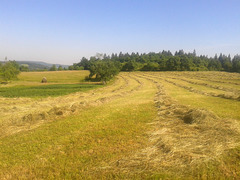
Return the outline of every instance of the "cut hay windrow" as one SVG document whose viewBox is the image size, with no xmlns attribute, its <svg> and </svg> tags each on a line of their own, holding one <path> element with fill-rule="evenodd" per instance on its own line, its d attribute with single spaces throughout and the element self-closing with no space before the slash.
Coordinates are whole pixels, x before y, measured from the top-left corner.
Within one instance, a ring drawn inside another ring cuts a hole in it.
<svg viewBox="0 0 240 180">
<path fill-rule="evenodd" d="M 37 127 L 44 123 L 58 119 L 83 110 L 87 107 L 92 107 L 97 106 L 103 103 L 106 103 L 120 97 L 126 96 L 134 92 L 139 90 L 142 86 L 142 82 L 133 76 L 130 75 L 121 76 L 113 85 L 104 87 L 97 90 L 93 90 L 88 93 L 76 93 L 62 97 L 54 98 L 50 98 L 42 99 L 41 101 L 35 102 L 32 100 L 28 99 L 29 104 L 26 109 L 18 106 L 16 102 L 10 102 L 8 103 L 14 105 L 14 110 L 9 111 L 5 112 L 5 117 L 2 117 L 2 123 L 0 124 L 1 128 L 0 133 L 0 137 L 8 136 L 8 135 L 17 133 L 21 131 L 29 130 Z M 19 103 L 24 105 L 24 99 L 19 99 L 23 103 Z M 28 112 L 31 106 L 32 112 Z M 4 119 L 8 119 L 8 121 L 4 121 Z M 131 83 L 131 86 L 128 84 Z M 128 82 L 131 80 L 132 82 Z M 13 99 L 17 101 L 17 99 Z"/>
<path fill-rule="evenodd" d="M 235 85 L 239 86 L 240 84 L 240 77 L 239 73 L 230 73 L 232 74 L 225 72 L 184 72 L 180 73 L 172 72 L 171 74 L 178 77 L 186 77 L 193 80 L 201 80 L 206 81 L 210 83 L 212 82 L 217 83 L 224 84 Z"/>
<path fill-rule="evenodd" d="M 161 77 L 157 77 L 153 75 L 150 75 L 150 77 L 152 77 L 160 79 L 165 81 L 174 85 L 185 89 L 191 92 L 197 93 L 203 95 L 215 97 L 221 97 L 219 98 L 229 99 L 233 100 L 240 101 L 240 95 L 235 93 L 230 92 L 224 93 L 220 93 L 220 94 L 212 92 L 207 92 L 193 88 L 193 87 L 181 84 L 172 80 L 168 80 L 171 79 L 176 79 L 177 81 L 177 78 Z"/>
<path fill-rule="evenodd" d="M 165 91 L 163 85 L 151 77 L 142 75 L 141 78 L 145 78 L 155 83 L 158 89 L 154 100 L 157 108 L 158 108 L 158 115 L 155 120 L 151 125 L 153 130 L 149 134 L 149 143 L 146 148 L 138 151 L 130 157 L 119 159 L 117 162 L 113 163 L 113 167 L 126 171 L 130 173 L 135 168 L 139 168 L 139 170 L 143 168 L 147 171 L 151 171 L 151 169 L 174 170 L 181 168 L 186 170 L 199 164 L 211 161 L 217 161 L 220 156 L 226 151 L 240 145 L 240 129 L 239 122 L 232 119 L 225 119 L 217 117 L 214 113 L 204 109 L 194 109 L 179 104 L 170 97 Z"/>
<path fill-rule="evenodd" d="M 212 85 L 208 83 L 205 83 L 193 81 L 187 79 L 175 77 L 172 77 L 168 76 L 168 78 L 179 80 L 187 82 L 187 83 L 199 85 L 206 86 L 211 88 L 220 90 L 225 91 L 230 93 L 234 93 L 234 94 L 238 95 L 240 94 L 240 90 L 236 89 L 223 87 L 218 85 Z"/>
</svg>

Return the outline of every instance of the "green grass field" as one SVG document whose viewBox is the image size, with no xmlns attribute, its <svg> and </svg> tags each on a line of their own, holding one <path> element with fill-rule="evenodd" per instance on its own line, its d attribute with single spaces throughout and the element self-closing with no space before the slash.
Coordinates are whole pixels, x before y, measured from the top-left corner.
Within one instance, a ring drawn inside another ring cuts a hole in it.
<svg viewBox="0 0 240 180">
<path fill-rule="evenodd" d="M 89 83 L 84 81 L 84 78 L 90 73 L 87 71 L 58 71 L 54 72 L 23 72 L 19 75 L 17 80 L 13 80 L 10 84 L 6 85 L 0 85 L 0 96 L 5 97 L 13 98 L 20 97 L 27 97 L 38 98 L 49 97 L 49 96 L 53 97 L 65 95 L 76 92 L 85 91 L 101 87 L 101 85 L 96 83 Z M 41 83 L 42 77 L 46 77 L 48 81 L 47 83 Z"/>
<path fill-rule="evenodd" d="M 22 86 L 4 87 L 0 88 L 0 96 L 5 97 L 14 97 L 12 98 L 19 97 L 34 97 L 38 98 L 47 97 L 51 96 L 52 97 L 65 95 L 76 92 L 82 92 L 87 91 L 91 89 L 97 88 L 102 86 L 103 85 L 99 85 L 79 84 L 54 84 L 54 85 L 34 86 Z"/>
<path fill-rule="evenodd" d="M 84 81 L 85 77 L 89 75 L 89 71 L 83 70 L 81 71 L 53 71 L 33 72 L 21 72 L 17 79 L 13 80 L 12 81 L 12 82 L 6 85 L 1 85 L 0 83 L 0 87 L 6 87 L 19 85 L 23 85 L 28 86 L 26 85 L 35 86 L 46 85 L 42 83 L 41 82 L 44 76 L 45 78 L 46 76 L 49 85 L 50 84 L 71 84 L 84 83 Z"/>
<path fill-rule="evenodd" d="M 142 72 L 120 73 L 114 82 L 104 85 L 81 84 L 86 87 L 79 90 L 79 78 L 86 76 L 76 71 L 71 76 L 71 72 L 61 72 L 61 77 L 69 77 L 63 80 L 52 78 L 48 85 L 38 84 L 38 80 L 44 74 L 25 73 L 15 82 L 10 85 L 0 87 L 0 90 L 12 90 L 14 95 L 18 94 L 18 98 L 0 97 L 0 179 L 240 179 L 240 101 L 233 98 L 239 95 L 236 83 L 240 83 L 240 75 L 235 73 L 209 72 Z M 191 84 L 192 89 L 188 88 L 186 81 L 181 81 L 182 78 L 199 84 L 196 85 Z M 43 94 L 42 98 L 29 98 L 35 94 Z M 226 98 L 229 93 L 234 93 L 234 97 Z M 217 83 L 218 87 L 211 86 L 211 82 Z M 190 124 L 185 122 L 186 118 L 192 120 Z M 204 83 L 200 84 L 198 79 L 204 79 Z M 43 95 L 53 93 L 51 98 Z M 20 87 L 24 87 L 20 93 Z M 30 86 L 33 81 L 34 87 Z M 210 77 L 208 81 L 205 77 Z"/>
<path fill-rule="evenodd" d="M 32 82 L 30 83 L 40 83 L 43 77 L 46 77 L 48 81 L 48 83 L 62 83 L 60 84 L 67 83 L 79 83 L 84 81 L 85 76 L 87 76 L 89 75 L 89 71 L 85 71 L 84 70 L 80 71 L 54 71 L 36 72 L 22 72 L 19 76 L 18 78 L 19 80 L 15 82 L 16 84 Z"/>
</svg>

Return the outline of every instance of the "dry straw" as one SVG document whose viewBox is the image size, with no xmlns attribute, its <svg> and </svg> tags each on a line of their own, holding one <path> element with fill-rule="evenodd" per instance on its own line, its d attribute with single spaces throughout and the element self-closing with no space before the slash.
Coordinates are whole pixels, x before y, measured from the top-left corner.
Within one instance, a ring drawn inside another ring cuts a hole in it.
<svg viewBox="0 0 240 180">
<path fill-rule="evenodd" d="M 185 169 L 192 166 L 199 165 L 200 163 L 207 162 L 210 160 L 217 160 L 223 152 L 239 145 L 240 129 L 239 123 L 232 119 L 224 119 L 220 118 L 213 113 L 203 109 L 191 109 L 188 107 L 180 105 L 166 94 L 162 85 L 152 79 L 148 79 L 157 84 L 158 91 L 155 97 L 155 103 L 158 109 L 158 115 L 155 121 L 151 125 L 153 130 L 149 134 L 149 143 L 147 147 L 135 153 L 131 157 L 121 159 L 112 164 L 114 168 L 119 168 L 130 173 L 133 168 L 135 169 L 139 167 L 139 171 L 155 169 L 163 169 L 168 170 L 174 168 L 172 167 Z"/>
</svg>

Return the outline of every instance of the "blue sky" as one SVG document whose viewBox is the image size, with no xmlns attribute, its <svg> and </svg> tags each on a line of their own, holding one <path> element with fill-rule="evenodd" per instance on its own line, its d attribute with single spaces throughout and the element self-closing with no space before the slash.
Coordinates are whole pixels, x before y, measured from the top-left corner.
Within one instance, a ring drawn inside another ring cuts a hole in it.
<svg viewBox="0 0 240 180">
<path fill-rule="evenodd" d="M 169 50 L 174 53 L 177 50 L 182 49 L 187 52 L 192 52 L 195 48 L 199 56 L 201 54 L 211 56 L 221 53 L 235 55 L 240 53 L 240 0 L 83 0 L 0 0 L 0 60 L 4 60 L 5 56 L 12 60 L 28 60 L 43 61 L 53 63 L 71 64 L 79 61 L 83 56 L 88 57 L 93 56 L 97 53 L 103 53 L 136 52 L 142 53 L 157 52 L 164 50 Z"/>
</svg>

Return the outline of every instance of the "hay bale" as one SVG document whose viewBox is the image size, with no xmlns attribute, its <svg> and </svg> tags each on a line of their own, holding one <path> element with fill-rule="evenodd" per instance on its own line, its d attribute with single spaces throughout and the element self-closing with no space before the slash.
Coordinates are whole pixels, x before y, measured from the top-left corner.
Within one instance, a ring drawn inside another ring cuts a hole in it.
<svg viewBox="0 0 240 180">
<path fill-rule="evenodd" d="M 41 82 L 42 83 L 47 83 L 47 78 L 45 77 L 44 76 Z"/>
</svg>

